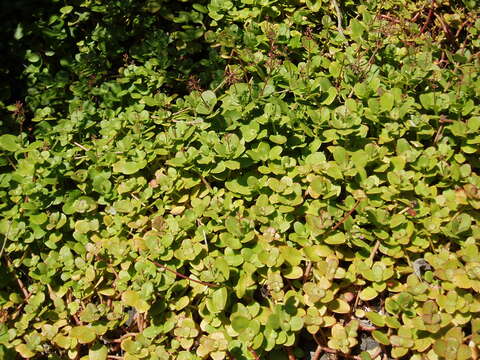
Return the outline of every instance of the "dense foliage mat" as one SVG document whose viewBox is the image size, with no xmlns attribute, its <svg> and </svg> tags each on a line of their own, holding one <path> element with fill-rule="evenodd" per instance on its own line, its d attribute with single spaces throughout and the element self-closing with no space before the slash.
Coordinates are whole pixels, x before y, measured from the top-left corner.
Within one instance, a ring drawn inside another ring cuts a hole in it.
<svg viewBox="0 0 480 360">
<path fill-rule="evenodd" d="M 480 75 L 480 24 L 477 1 L 367 1 L 359 3 L 347 0 L 147 0 L 52 0 L 1 5 L 4 18 L 0 96 L 0 359 L 277 359 L 357 359 L 390 358 L 467 360 L 478 358 L 480 339 Z"/>
</svg>

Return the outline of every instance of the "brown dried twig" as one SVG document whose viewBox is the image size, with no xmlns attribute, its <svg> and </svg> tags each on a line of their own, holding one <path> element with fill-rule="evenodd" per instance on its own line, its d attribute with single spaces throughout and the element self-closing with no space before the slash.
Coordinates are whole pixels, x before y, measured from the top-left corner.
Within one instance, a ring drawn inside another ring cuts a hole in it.
<svg viewBox="0 0 480 360">
<path fill-rule="evenodd" d="M 136 313 L 136 322 L 138 330 L 140 333 L 143 332 L 144 328 L 144 319 L 141 313 Z"/>
<path fill-rule="evenodd" d="M 444 127 L 443 123 L 438 129 L 435 136 L 434 140 L 434 144 L 437 144 L 438 142 L 441 138 L 443 134 Z"/>
<path fill-rule="evenodd" d="M 340 33 L 344 36 L 342 24 L 342 14 L 339 6 L 336 0 L 332 0 L 332 3 L 336 13 L 337 19 L 337 28 Z"/>
<path fill-rule="evenodd" d="M 380 245 L 380 241 L 378 239 L 375 244 L 369 257 L 369 262 L 372 262 L 378 250 Z"/>
<path fill-rule="evenodd" d="M 303 278 L 303 283 L 305 283 L 308 279 L 309 278 L 312 267 L 312 262 L 310 261 L 308 261 L 307 264 Z"/>
</svg>

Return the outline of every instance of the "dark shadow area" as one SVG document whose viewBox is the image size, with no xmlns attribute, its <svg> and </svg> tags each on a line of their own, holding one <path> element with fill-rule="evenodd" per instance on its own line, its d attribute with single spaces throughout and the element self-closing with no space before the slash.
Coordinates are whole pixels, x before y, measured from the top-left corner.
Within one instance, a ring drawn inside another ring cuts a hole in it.
<svg viewBox="0 0 480 360">
<path fill-rule="evenodd" d="M 0 33 L 0 53 L 1 57 L 0 68 L 0 100 L 6 104 L 21 100 L 25 95 L 25 79 L 21 76 L 25 66 L 24 62 L 25 48 L 26 42 L 31 43 L 41 34 L 27 34 L 32 30 L 32 25 L 37 20 L 47 16 L 59 6 L 52 1 L 44 0 L 26 0 L 6 1 L 0 1 L 0 19 L 2 26 L 2 30 Z"/>
</svg>

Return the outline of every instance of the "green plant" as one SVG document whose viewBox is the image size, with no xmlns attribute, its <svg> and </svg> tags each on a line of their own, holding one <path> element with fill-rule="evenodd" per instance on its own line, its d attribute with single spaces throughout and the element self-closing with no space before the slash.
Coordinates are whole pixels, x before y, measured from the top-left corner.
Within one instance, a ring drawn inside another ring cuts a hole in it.
<svg viewBox="0 0 480 360">
<path fill-rule="evenodd" d="M 479 46 L 475 2 L 390 2 L 254 1 L 132 1 L 55 1 L 28 21 L 8 23 L 9 43 L 23 57 L 22 90 L 1 92 L 0 179 L 0 257 L 3 282 L 0 286 L 0 358 L 105 359 L 112 355 L 126 359 L 283 359 L 304 358 L 313 338 L 316 360 L 323 352 L 364 359 L 377 358 L 384 351 L 394 358 L 461 359 L 474 358 L 478 355 L 480 301 L 479 228 Z M 376 349 L 362 349 L 364 336 L 375 341 Z"/>
</svg>

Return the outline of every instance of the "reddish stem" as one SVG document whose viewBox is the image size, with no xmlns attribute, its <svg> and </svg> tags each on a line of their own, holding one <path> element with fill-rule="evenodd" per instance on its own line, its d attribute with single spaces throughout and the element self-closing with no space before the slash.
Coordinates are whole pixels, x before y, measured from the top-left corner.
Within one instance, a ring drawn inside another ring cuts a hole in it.
<svg viewBox="0 0 480 360">
<path fill-rule="evenodd" d="M 296 359 L 295 355 L 294 355 L 291 347 L 286 347 L 286 349 L 288 356 L 288 360 L 296 360 Z"/>
<path fill-rule="evenodd" d="M 371 332 L 377 330 L 377 327 L 373 326 L 363 325 L 365 324 L 359 323 L 359 328 L 364 331 Z"/>
<path fill-rule="evenodd" d="M 359 205 L 360 201 L 361 200 L 357 200 L 357 201 L 352 209 L 337 223 L 332 227 L 332 231 L 335 230 L 347 220 L 355 210 L 358 205 Z"/>
<path fill-rule="evenodd" d="M 320 357 L 322 353 L 322 347 L 319 345 L 318 345 L 315 352 L 312 357 L 311 360 L 319 360 Z"/>
<path fill-rule="evenodd" d="M 379 15 L 380 18 L 385 19 L 392 22 L 399 24 L 402 23 L 399 20 L 388 15 L 382 14 Z"/>
<path fill-rule="evenodd" d="M 249 347 L 248 348 L 248 349 L 252 354 L 253 355 L 255 360 L 260 360 L 260 358 L 253 348 Z"/>
<path fill-rule="evenodd" d="M 421 34 L 424 33 L 424 32 L 431 21 L 432 17 L 433 17 L 434 7 L 435 2 L 432 0 L 432 4 L 429 10 L 429 12 L 426 20 L 420 31 Z"/>
<path fill-rule="evenodd" d="M 135 333 L 129 332 L 131 333 L 127 333 L 121 336 L 120 338 L 112 340 L 106 340 L 107 342 L 120 343 L 126 338 L 130 337 L 134 337 L 138 335 L 140 333 Z"/>
<path fill-rule="evenodd" d="M 156 265 L 156 266 L 168 271 L 182 278 L 205 286 L 211 287 L 215 288 L 220 286 L 219 285 L 199 280 L 193 279 L 174 270 L 169 268 L 166 266 L 155 261 L 152 261 L 152 263 Z"/>
</svg>

